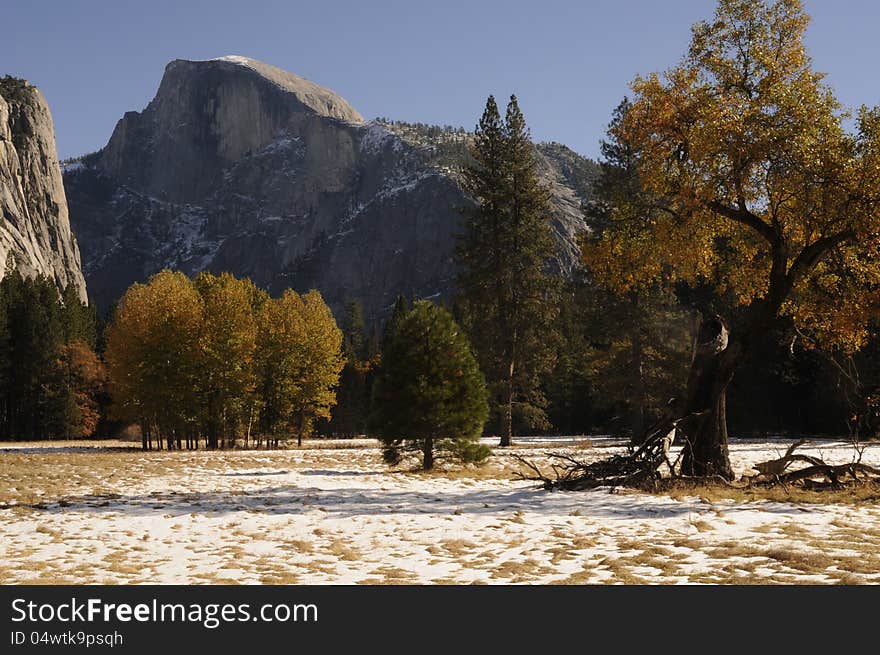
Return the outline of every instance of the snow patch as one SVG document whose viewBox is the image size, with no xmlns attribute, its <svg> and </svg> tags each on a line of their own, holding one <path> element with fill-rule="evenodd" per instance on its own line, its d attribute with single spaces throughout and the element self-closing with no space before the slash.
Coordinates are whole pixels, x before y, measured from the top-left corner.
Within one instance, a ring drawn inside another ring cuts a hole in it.
<svg viewBox="0 0 880 655">
<path fill-rule="evenodd" d="M 77 161 L 68 162 L 61 164 L 61 170 L 63 174 L 76 172 L 81 171 L 86 169 L 86 167 L 81 160 L 75 160 Z"/>
<path fill-rule="evenodd" d="M 372 154 L 377 154 L 383 150 L 391 139 L 395 151 L 399 151 L 402 146 L 400 139 L 392 132 L 376 121 L 369 121 L 361 132 L 360 148 L 361 152 Z"/>
<path fill-rule="evenodd" d="M 210 61 L 221 61 L 233 63 L 244 66 L 252 67 L 253 60 L 247 57 L 239 55 L 227 55 L 211 59 Z"/>
</svg>

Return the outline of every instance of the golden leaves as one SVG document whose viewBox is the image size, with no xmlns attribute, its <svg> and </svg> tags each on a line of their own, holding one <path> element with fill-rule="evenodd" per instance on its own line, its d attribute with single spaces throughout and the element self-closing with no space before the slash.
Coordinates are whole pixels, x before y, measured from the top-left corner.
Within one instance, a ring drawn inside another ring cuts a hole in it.
<svg viewBox="0 0 880 655">
<path fill-rule="evenodd" d="M 749 304 L 768 295 L 772 285 L 789 297 L 786 311 L 798 317 L 857 343 L 860 326 L 876 311 L 866 299 L 880 280 L 880 109 L 860 109 L 857 134 L 846 133 L 843 120 L 846 115 L 819 73 L 813 71 L 802 39 L 809 19 L 799 1 L 720 0 L 714 20 L 697 25 L 685 60 L 662 76 L 655 74 L 633 80 L 633 104 L 612 135 L 639 153 L 638 178 L 651 203 L 636 202 L 611 212 L 611 226 L 584 251 L 586 260 L 610 285 L 624 289 L 646 283 L 705 280 L 722 291 L 732 291 L 740 303 Z M 788 289 L 784 277 L 771 278 L 772 261 L 784 261 L 786 275 L 799 256 L 825 237 L 837 234 L 851 235 L 809 262 L 809 274 L 792 279 Z M 830 286 L 820 278 L 834 266 L 839 282 Z M 849 299 L 849 313 L 841 309 L 840 297 Z"/>
<path fill-rule="evenodd" d="M 218 276 L 202 273 L 193 281 L 180 272 L 163 271 L 151 277 L 147 284 L 136 284 L 128 289 L 107 332 L 107 360 L 116 412 L 120 417 L 150 424 L 166 434 L 172 430 L 222 430 L 233 436 L 263 408 L 272 407 L 272 430 L 292 429 L 308 432 L 315 418 L 327 416 L 335 401 L 335 388 L 342 366 L 342 335 L 321 296 L 316 290 L 301 296 L 289 290 L 276 300 L 256 288 L 251 281 L 224 274 Z"/>
</svg>

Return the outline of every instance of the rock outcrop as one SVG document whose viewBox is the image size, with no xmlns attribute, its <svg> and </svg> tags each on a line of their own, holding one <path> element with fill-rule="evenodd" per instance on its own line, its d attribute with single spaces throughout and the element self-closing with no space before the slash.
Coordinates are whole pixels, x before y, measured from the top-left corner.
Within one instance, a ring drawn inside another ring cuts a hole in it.
<svg viewBox="0 0 880 655">
<path fill-rule="evenodd" d="M 367 122 L 340 96 L 311 82 L 243 56 L 204 61 L 173 61 L 168 65 L 156 96 L 142 112 L 129 112 L 119 122 L 106 148 L 66 169 L 65 178 L 73 224 L 83 252 L 84 270 L 92 296 L 103 307 L 119 297 L 132 282 L 141 281 L 165 266 L 191 273 L 204 269 L 245 275 L 275 294 L 286 288 L 319 289 L 335 310 L 348 298 L 360 299 L 367 321 L 379 320 L 400 293 L 421 297 L 441 296 L 451 291 L 454 272 L 452 256 L 461 210 L 472 202 L 460 189 L 454 170 L 440 154 L 446 151 L 436 143 L 409 139 L 391 124 Z M 577 234 L 584 229 L 579 197 L 555 160 L 541 155 L 541 166 L 553 191 L 560 270 L 570 270 L 577 256 Z M 453 140 L 466 141 L 468 135 L 455 132 Z"/>
<path fill-rule="evenodd" d="M 87 301 L 85 281 L 80 266 L 80 253 L 70 227 L 67 204 L 57 154 L 52 118 L 42 94 L 34 87 L 22 80 L 7 77 L 0 79 L 0 220 L 0 277 L 4 274 L 6 265 L 13 265 L 26 276 L 44 275 L 55 281 L 60 290 L 72 284 L 82 301 Z"/>
</svg>

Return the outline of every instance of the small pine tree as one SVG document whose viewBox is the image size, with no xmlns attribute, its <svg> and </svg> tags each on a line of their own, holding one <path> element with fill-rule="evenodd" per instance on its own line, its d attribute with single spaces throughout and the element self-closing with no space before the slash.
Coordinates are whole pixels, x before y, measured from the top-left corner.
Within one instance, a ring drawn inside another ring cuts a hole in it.
<svg viewBox="0 0 880 655">
<path fill-rule="evenodd" d="M 465 335 L 446 310 L 427 301 L 419 301 L 398 324 L 383 357 L 381 368 L 374 390 L 371 426 L 384 444 L 384 458 L 390 464 L 398 463 L 405 451 L 421 451 L 423 468 L 427 470 L 433 468 L 436 452 L 446 453 L 465 461 L 483 461 L 489 454 L 489 449 L 479 444 L 478 440 L 488 415 L 487 393 L 484 379 Z"/>
</svg>

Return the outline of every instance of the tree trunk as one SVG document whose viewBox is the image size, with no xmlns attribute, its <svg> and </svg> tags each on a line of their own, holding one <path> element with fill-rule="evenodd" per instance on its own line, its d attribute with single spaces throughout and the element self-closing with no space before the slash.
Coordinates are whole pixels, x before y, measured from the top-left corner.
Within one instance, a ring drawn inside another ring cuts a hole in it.
<svg viewBox="0 0 880 655">
<path fill-rule="evenodd" d="M 515 363 L 511 360 L 507 381 L 506 388 L 505 409 L 504 422 L 502 426 L 502 433 L 499 445 L 501 447 L 508 447 L 512 445 L 512 420 L 514 396 L 514 369 Z"/>
<path fill-rule="evenodd" d="M 720 316 L 705 318 L 701 323 L 692 361 L 684 407 L 680 415 L 684 417 L 678 424 L 678 432 L 685 444 L 681 470 L 684 475 L 705 477 L 710 476 L 720 476 L 726 479 L 733 479 L 733 473 L 729 462 L 726 417 L 726 390 L 732 379 L 741 351 L 740 344 L 730 338 L 728 327 Z"/>
<path fill-rule="evenodd" d="M 428 437 L 424 439 L 423 450 L 423 470 L 431 470 L 434 464 L 433 441 L 433 437 Z"/>
<path fill-rule="evenodd" d="M 636 330 L 632 345 L 632 361 L 633 369 L 636 375 L 634 389 L 635 400 L 630 413 L 631 441 L 632 445 L 639 445 L 643 443 L 646 437 L 647 391 L 644 369 L 644 349 L 640 330 Z"/>
<path fill-rule="evenodd" d="M 245 448 L 250 448 L 251 435 L 251 431 L 253 422 L 253 408 L 251 407 L 249 412 L 249 416 L 247 429 L 245 437 Z"/>
<path fill-rule="evenodd" d="M 211 419 L 207 422 L 206 439 L 206 444 L 209 449 L 217 449 L 219 445 L 218 438 L 219 440 L 219 431 L 215 423 Z"/>
</svg>

